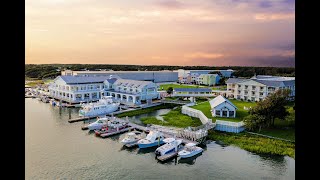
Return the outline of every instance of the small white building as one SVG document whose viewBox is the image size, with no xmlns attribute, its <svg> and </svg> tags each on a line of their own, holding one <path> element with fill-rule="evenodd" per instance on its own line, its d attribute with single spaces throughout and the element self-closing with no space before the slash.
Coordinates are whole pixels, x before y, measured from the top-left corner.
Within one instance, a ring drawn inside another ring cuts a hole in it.
<svg viewBox="0 0 320 180">
<path fill-rule="evenodd" d="M 238 109 L 234 104 L 227 99 L 220 95 L 218 96 L 210 101 L 209 101 L 211 108 L 211 112 L 213 117 L 231 117 L 235 118 L 236 116 L 236 109 Z"/>
</svg>

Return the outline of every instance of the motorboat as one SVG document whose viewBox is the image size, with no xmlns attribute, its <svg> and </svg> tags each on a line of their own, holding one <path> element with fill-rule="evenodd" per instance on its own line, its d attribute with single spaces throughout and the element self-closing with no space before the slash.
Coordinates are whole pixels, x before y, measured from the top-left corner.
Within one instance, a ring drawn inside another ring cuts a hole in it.
<svg viewBox="0 0 320 180">
<path fill-rule="evenodd" d="M 91 123 L 87 126 L 89 130 L 99 130 L 103 127 L 108 125 L 108 123 L 109 119 L 105 117 L 106 118 L 98 118 L 97 121 L 96 121 L 92 123 Z"/>
<path fill-rule="evenodd" d="M 56 101 L 56 106 L 59 107 L 66 107 L 66 103 L 63 103 L 59 101 L 57 103 Z"/>
<path fill-rule="evenodd" d="M 118 131 L 128 127 L 128 123 L 117 123 L 112 121 L 108 121 L 108 123 L 105 127 L 104 125 L 99 131 L 98 129 L 94 130 L 95 134 L 95 135 L 99 136 L 103 136 L 101 135 L 105 134 Z"/>
<path fill-rule="evenodd" d="M 80 103 L 79 104 L 75 104 L 74 107 L 79 108 L 83 107 L 84 105 L 84 101 L 80 101 Z"/>
<path fill-rule="evenodd" d="M 178 156 L 180 156 L 182 158 L 188 158 L 194 156 L 203 152 L 203 149 L 195 145 L 197 144 L 193 143 L 187 143 L 184 148 L 184 149 L 178 152 Z"/>
<path fill-rule="evenodd" d="M 165 144 L 159 147 L 155 150 L 155 154 L 158 156 L 162 156 L 166 154 L 173 153 L 171 152 L 176 152 L 182 148 L 183 147 L 181 143 L 182 143 L 182 140 L 180 139 L 171 138 L 167 138 L 162 141 L 165 143 Z"/>
<path fill-rule="evenodd" d="M 49 100 L 49 103 L 53 106 L 57 105 L 56 104 L 55 100 L 54 99 L 50 99 L 52 100 Z"/>
<path fill-rule="evenodd" d="M 113 102 L 112 98 L 114 97 L 110 96 L 103 96 L 98 102 L 86 104 L 81 106 L 81 108 L 79 111 L 79 116 L 91 117 L 94 116 L 105 115 L 111 113 L 119 109 L 120 103 L 118 102 Z"/>
<path fill-rule="evenodd" d="M 146 135 L 144 135 L 146 134 L 139 131 L 133 131 L 131 132 L 130 132 L 126 134 L 124 139 L 121 140 L 121 143 L 124 145 L 131 145 L 137 143 L 140 139 L 145 138 Z"/>
<path fill-rule="evenodd" d="M 45 103 L 49 103 L 49 98 L 47 97 L 43 97 L 42 96 L 41 101 Z"/>
<path fill-rule="evenodd" d="M 148 135 L 144 138 L 138 141 L 137 143 L 139 147 L 139 148 L 143 148 L 154 147 L 155 146 L 164 144 L 163 139 L 164 141 L 164 137 L 162 133 L 158 131 L 150 131 Z"/>
</svg>

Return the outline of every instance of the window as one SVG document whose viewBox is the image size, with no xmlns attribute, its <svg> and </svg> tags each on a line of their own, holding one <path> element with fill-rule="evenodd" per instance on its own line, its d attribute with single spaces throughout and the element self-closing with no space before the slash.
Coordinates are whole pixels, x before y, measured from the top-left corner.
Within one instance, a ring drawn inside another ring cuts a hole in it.
<svg viewBox="0 0 320 180">
<path fill-rule="evenodd" d="M 265 88 L 261 87 L 260 86 L 260 90 L 263 90 Z"/>
<path fill-rule="evenodd" d="M 215 113 L 215 114 L 220 116 L 220 110 L 216 110 Z"/>
<path fill-rule="evenodd" d="M 229 117 L 232 116 L 233 118 L 234 114 L 234 111 L 229 111 Z"/>
</svg>

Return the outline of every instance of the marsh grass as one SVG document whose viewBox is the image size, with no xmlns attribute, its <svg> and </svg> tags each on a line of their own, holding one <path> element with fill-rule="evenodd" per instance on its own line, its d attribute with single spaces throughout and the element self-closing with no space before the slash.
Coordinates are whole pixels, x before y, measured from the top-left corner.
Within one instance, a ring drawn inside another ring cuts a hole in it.
<svg viewBox="0 0 320 180">
<path fill-rule="evenodd" d="M 295 158 L 295 144 L 293 143 L 275 139 L 272 139 L 264 137 L 253 135 L 243 132 L 238 134 L 221 132 L 210 130 L 208 134 L 208 138 L 212 140 L 217 140 L 221 141 L 226 144 L 233 145 L 234 145 L 251 152 L 264 154 L 281 155 L 287 155 L 293 158 Z"/>
</svg>

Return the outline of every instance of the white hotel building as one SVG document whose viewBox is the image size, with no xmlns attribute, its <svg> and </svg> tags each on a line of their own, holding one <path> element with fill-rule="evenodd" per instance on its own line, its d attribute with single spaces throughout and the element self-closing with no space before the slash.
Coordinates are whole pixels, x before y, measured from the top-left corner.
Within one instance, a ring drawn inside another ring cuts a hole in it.
<svg viewBox="0 0 320 180">
<path fill-rule="evenodd" d="M 142 81 L 134 80 L 122 79 L 118 77 L 106 76 L 58 76 L 49 87 L 49 96 L 56 99 L 65 101 L 69 103 L 78 103 L 82 101 L 95 101 L 101 98 L 102 95 L 109 96 L 113 96 L 115 100 L 120 102 L 124 104 L 134 104 L 138 105 L 141 104 L 141 101 L 149 101 L 153 99 L 159 99 L 160 95 L 157 91 L 157 86 L 155 83 L 148 81 Z"/>
<path fill-rule="evenodd" d="M 236 78 L 229 78 L 226 82 L 228 91 L 227 96 L 230 98 L 254 101 L 260 101 L 267 97 L 270 94 L 275 92 L 276 90 L 281 89 L 290 89 L 291 91 L 290 97 L 294 97 L 295 95 L 295 77 L 285 77 L 271 76 L 267 76 L 257 75 L 259 76 L 255 76 L 250 79 Z"/>
</svg>

